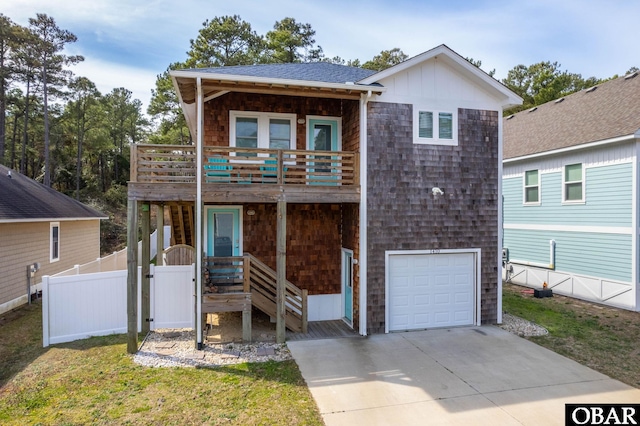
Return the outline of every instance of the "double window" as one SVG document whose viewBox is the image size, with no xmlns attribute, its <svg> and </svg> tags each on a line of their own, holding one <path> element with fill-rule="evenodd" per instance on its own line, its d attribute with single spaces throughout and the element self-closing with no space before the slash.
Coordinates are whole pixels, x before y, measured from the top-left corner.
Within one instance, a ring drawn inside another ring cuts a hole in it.
<svg viewBox="0 0 640 426">
<path fill-rule="evenodd" d="M 583 203 L 585 199 L 584 188 L 585 188 L 584 179 L 584 172 L 583 163 L 564 165 L 562 180 L 562 204 Z M 524 172 L 523 187 L 523 200 L 524 204 L 537 205 L 541 203 L 541 180 L 539 170 L 530 170 Z"/>
<path fill-rule="evenodd" d="M 295 114 L 267 113 L 236 111 L 230 111 L 230 146 L 234 147 L 243 148 L 282 149 L 295 149 Z"/>
<path fill-rule="evenodd" d="M 414 143 L 420 144 L 457 145 L 457 117 L 453 112 L 441 111 L 436 111 L 416 108 L 414 119 L 414 136 Z"/>
<path fill-rule="evenodd" d="M 563 175 L 563 202 L 571 203 L 574 202 L 584 202 L 584 172 L 582 163 L 565 165 Z"/>
<path fill-rule="evenodd" d="M 540 179 L 538 170 L 531 170 L 525 172 L 524 181 L 524 200 L 525 204 L 540 204 Z"/>
</svg>

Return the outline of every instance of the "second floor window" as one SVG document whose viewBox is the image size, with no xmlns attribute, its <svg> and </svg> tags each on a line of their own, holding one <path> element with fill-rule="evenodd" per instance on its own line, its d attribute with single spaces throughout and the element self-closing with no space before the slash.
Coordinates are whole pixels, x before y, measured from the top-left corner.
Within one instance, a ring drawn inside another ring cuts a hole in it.
<svg viewBox="0 0 640 426">
<path fill-rule="evenodd" d="M 456 117 L 454 113 L 450 112 L 433 111 L 417 109 L 414 116 L 416 123 L 414 126 L 414 143 L 423 144 L 450 145 L 457 145 L 457 140 Z"/>
<path fill-rule="evenodd" d="M 230 146 L 234 147 L 243 148 L 282 149 L 295 149 L 295 114 L 268 113 L 235 111 L 231 111 L 230 116 Z"/>
<path fill-rule="evenodd" d="M 525 197 L 524 202 L 527 203 L 532 203 L 532 204 L 540 202 L 540 195 L 539 174 L 538 170 L 525 171 L 524 192 Z"/>
<path fill-rule="evenodd" d="M 584 201 L 583 169 L 582 164 L 578 164 L 566 165 L 564 168 L 563 182 L 564 180 L 563 195 L 564 193 L 563 202 L 580 202 Z"/>
</svg>

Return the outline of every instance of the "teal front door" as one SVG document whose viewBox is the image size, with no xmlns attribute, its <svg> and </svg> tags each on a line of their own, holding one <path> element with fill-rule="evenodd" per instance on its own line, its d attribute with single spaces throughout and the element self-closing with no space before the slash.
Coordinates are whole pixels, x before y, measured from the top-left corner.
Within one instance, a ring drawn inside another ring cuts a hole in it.
<svg viewBox="0 0 640 426">
<path fill-rule="evenodd" d="M 223 207 L 218 208 L 207 208 L 207 256 L 214 257 L 223 257 L 240 256 L 242 252 L 241 241 L 240 212 L 240 207 Z"/>
<path fill-rule="evenodd" d="M 342 276 L 343 318 L 351 326 L 353 319 L 353 251 L 346 249 L 342 249 Z"/>
<path fill-rule="evenodd" d="M 336 151 L 340 150 L 339 134 L 339 123 L 337 119 L 316 119 L 310 118 L 308 121 L 308 140 L 309 150 L 314 151 Z M 338 177 L 335 169 L 332 169 L 333 163 L 330 161 L 333 157 L 325 155 L 317 155 L 313 158 L 319 160 L 311 164 L 309 179 L 314 180 L 323 181 L 316 184 L 333 185 L 332 180 L 337 180 Z"/>
</svg>

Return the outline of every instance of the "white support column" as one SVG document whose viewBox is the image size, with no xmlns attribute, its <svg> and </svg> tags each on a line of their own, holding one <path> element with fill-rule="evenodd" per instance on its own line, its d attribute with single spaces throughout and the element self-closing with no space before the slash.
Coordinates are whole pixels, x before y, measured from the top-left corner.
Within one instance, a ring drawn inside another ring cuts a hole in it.
<svg viewBox="0 0 640 426">
<path fill-rule="evenodd" d="M 202 272 L 203 250 L 202 239 L 203 241 L 202 228 L 202 172 L 203 126 L 203 110 L 204 106 L 201 77 L 197 77 L 197 124 L 196 147 L 196 216 L 195 220 L 196 232 L 195 238 L 196 260 L 195 299 L 196 307 L 196 316 L 195 320 L 196 324 L 196 348 L 201 350 L 203 346 L 202 335 L 203 330 L 202 317 Z"/>
<path fill-rule="evenodd" d="M 367 336 L 367 330 L 367 256 L 368 252 L 367 245 L 367 104 L 371 96 L 371 92 L 361 95 L 360 105 L 360 182 L 361 192 L 359 226 L 360 230 L 359 257 L 359 331 L 360 335 Z"/>
</svg>

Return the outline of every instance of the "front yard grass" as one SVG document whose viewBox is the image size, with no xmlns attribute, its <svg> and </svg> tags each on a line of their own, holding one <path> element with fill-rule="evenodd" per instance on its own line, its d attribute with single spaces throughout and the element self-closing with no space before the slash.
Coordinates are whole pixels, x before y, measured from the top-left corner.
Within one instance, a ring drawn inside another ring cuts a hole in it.
<svg viewBox="0 0 640 426">
<path fill-rule="evenodd" d="M 505 283 L 503 287 L 503 311 L 536 323 L 549 330 L 548 336 L 528 337 L 532 341 L 624 383 L 640 389 L 640 312 L 634 312 L 591 303 L 557 295 L 550 298 L 537 299 L 523 287 Z"/>
<path fill-rule="evenodd" d="M 281 362 L 251 363 L 207 369 L 183 368 L 150 368 L 137 365 L 126 352 L 126 335 L 116 335 L 94 338 L 42 348 L 40 304 L 36 304 L 12 314 L 15 318 L 0 323 L 0 425 L 45 424 L 208 424 L 279 425 L 284 424 L 323 425 L 316 405 L 294 361 Z"/>
</svg>

